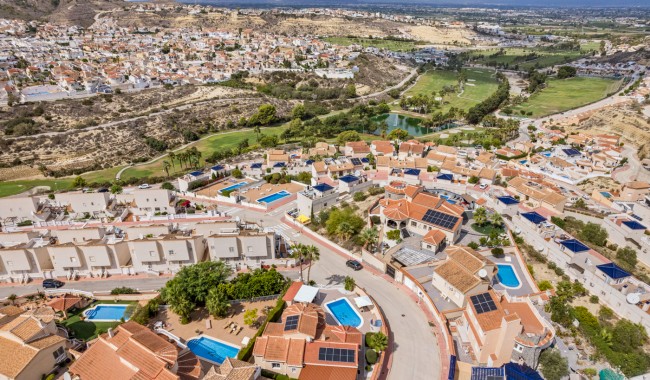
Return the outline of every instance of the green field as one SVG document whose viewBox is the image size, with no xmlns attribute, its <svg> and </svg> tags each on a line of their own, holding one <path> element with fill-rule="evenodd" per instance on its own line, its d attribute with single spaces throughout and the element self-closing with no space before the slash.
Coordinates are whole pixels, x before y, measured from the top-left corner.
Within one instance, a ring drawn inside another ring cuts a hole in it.
<svg viewBox="0 0 650 380">
<path fill-rule="evenodd" d="M 531 117 L 540 117 L 573 109 L 597 101 L 618 90 L 621 84 L 621 80 L 617 80 L 600 78 L 576 77 L 562 80 L 554 79 L 549 80 L 547 87 L 534 94 L 524 103 L 513 108 L 513 115 L 521 114 L 521 111 L 527 112 L 532 112 Z"/>
<path fill-rule="evenodd" d="M 579 51 L 551 51 L 539 49 L 511 48 L 505 48 L 503 54 L 493 55 L 502 49 L 477 50 L 470 53 L 470 56 L 484 56 L 475 62 L 484 65 L 492 65 L 497 64 L 502 65 L 506 65 L 511 69 L 522 70 L 526 71 L 532 68 L 541 68 L 570 62 L 579 58 L 583 54 Z M 536 58 L 527 56 L 534 53 L 538 55 Z"/>
<path fill-rule="evenodd" d="M 403 41 L 387 39 L 350 37 L 328 37 L 323 40 L 332 44 L 347 46 L 354 44 L 358 44 L 364 47 L 372 47 L 394 51 L 410 51 L 421 47 L 427 43 L 422 42 L 412 41 Z"/>
<path fill-rule="evenodd" d="M 453 93 L 445 95 L 443 99 L 443 106 L 440 111 L 445 112 L 452 107 L 467 110 L 476 104 L 479 103 L 496 91 L 498 84 L 493 70 L 469 68 L 464 70 L 467 75 L 467 81 L 464 86 L 464 90 L 462 94 Z M 455 72 L 442 70 L 429 71 L 420 76 L 414 86 L 405 93 L 405 96 L 412 96 L 418 94 L 422 94 L 431 95 L 434 90 L 437 94 L 444 86 L 457 85 L 457 75 Z M 395 111 L 400 112 L 399 106 L 396 106 Z"/>
<path fill-rule="evenodd" d="M 257 144 L 257 135 L 250 129 L 222 133 L 211 136 L 192 145 L 198 149 L 202 154 L 202 158 L 208 157 L 214 152 L 220 150 L 228 150 L 234 148 L 243 140 L 248 139 L 250 146 Z M 139 166 L 132 167 L 124 171 L 121 176 L 122 179 L 134 178 L 140 178 L 152 176 L 162 176 L 166 175 L 162 167 L 162 163 L 165 159 L 163 158 L 151 163 Z M 282 126 L 263 128 L 261 134 L 279 136 L 286 127 Z M 176 163 L 174 168 L 170 169 L 170 176 L 180 175 L 190 171 L 188 168 L 182 168 Z M 203 159 L 201 165 L 207 165 Z"/>
</svg>

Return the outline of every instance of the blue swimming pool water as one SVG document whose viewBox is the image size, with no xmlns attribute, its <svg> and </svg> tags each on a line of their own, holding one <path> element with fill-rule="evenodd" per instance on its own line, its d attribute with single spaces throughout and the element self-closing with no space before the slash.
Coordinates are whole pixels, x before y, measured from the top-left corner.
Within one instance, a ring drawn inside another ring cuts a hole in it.
<svg viewBox="0 0 650 380">
<path fill-rule="evenodd" d="M 233 358 L 237 356 L 239 348 L 205 337 L 190 339 L 187 343 L 188 348 L 195 354 L 200 357 L 219 364 L 223 363 L 227 357 Z"/>
<path fill-rule="evenodd" d="M 340 325 L 349 326 L 359 328 L 362 324 L 362 320 L 358 313 L 353 309 L 353 307 L 347 299 L 343 298 L 330 302 L 325 305 L 328 310 L 334 317 Z"/>
<path fill-rule="evenodd" d="M 127 305 L 111 305 L 99 304 L 93 308 L 85 311 L 86 319 L 90 320 L 113 321 L 120 321 L 125 315 Z M 125 320 L 129 320 L 126 317 Z"/>
<path fill-rule="evenodd" d="M 225 188 L 219 190 L 220 193 L 235 190 L 244 186 L 247 185 L 247 182 L 241 182 L 236 184 L 235 184 Z"/>
<path fill-rule="evenodd" d="M 441 198 L 445 199 L 448 203 L 453 204 L 454 204 L 457 202 L 449 197 L 450 196 L 444 195 L 440 195 Z"/>
<path fill-rule="evenodd" d="M 264 203 L 268 204 L 276 201 L 283 198 L 291 195 L 290 193 L 284 190 L 281 191 L 258 199 L 257 200 L 258 203 Z"/>
<path fill-rule="evenodd" d="M 520 286 L 520 282 L 512 266 L 505 264 L 497 264 L 498 270 L 497 277 L 500 283 L 506 287 L 515 288 Z"/>
<path fill-rule="evenodd" d="M 551 157 L 552 153 L 550 152 L 540 152 L 540 154 L 546 157 Z"/>
</svg>

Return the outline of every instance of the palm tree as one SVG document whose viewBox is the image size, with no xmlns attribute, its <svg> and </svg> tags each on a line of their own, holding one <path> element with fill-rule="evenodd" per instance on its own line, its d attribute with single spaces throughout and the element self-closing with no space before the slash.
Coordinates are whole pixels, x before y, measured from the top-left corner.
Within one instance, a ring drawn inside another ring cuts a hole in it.
<svg viewBox="0 0 650 380">
<path fill-rule="evenodd" d="M 165 172 L 166 172 L 168 178 L 169 176 L 169 169 L 171 166 L 170 162 L 166 160 L 162 162 L 162 167 Z"/>
<path fill-rule="evenodd" d="M 311 268 L 314 263 L 315 262 L 319 260 L 320 256 L 320 253 L 319 248 L 313 245 L 309 245 L 305 247 L 304 253 L 304 257 L 311 262 L 308 268 L 307 284 L 308 283 L 310 282 L 310 274 Z"/>
<path fill-rule="evenodd" d="M 175 165 L 174 162 L 176 158 L 177 158 L 175 153 L 173 151 L 169 151 L 168 154 L 168 156 L 171 162 L 172 167 L 176 166 Z"/>
<path fill-rule="evenodd" d="M 17 298 L 18 298 L 16 294 L 12 294 L 8 296 L 8 300 L 10 301 L 13 306 L 15 302 Z"/>
<path fill-rule="evenodd" d="M 473 216 L 475 223 L 479 226 L 480 226 L 484 225 L 487 221 L 486 209 L 482 207 L 478 207 L 474 212 Z"/>
<path fill-rule="evenodd" d="M 378 231 L 376 227 L 368 228 L 363 229 L 359 235 L 359 240 L 369 251 L 374 252 L 375 245 L 378 240 Z"/>
<path fill-rule="evenodd" d="M 503 222 L 503 218 L 500 213 L 495 212 L 494 213 L 490 215 L 490 223 L 494 225 L 495 226 L 501 226 Z"/>
<path fill-rule="evenodd" d="M 353 226 L 349 223 L 345 221 L 344 221 L 339 224 L 339 225 L 336 232 L 339 237 L 340 238 L 345 241 L 349 240 L 350 238 L 354 233 L 355 232 Z"/>
<path fill-rule="evenodd" d="M 259 125 L 255 125 L 254 130 L 254 131 L 256 134 L 257 141 L 258 141 L 259 143 L 260 137 L 261 130 Z"/>
<path fill-rule="evenodd" d="M 296 243 L 291 247 L 292 251 L 292 257 L 298 260 L 300 271 L 300 280 L 302 283 L 303 279 L 303 272 L 302 263 L 304 255 L 306 250 L 306 246 L 304 244 L 300 243 Z"/>
</svg>

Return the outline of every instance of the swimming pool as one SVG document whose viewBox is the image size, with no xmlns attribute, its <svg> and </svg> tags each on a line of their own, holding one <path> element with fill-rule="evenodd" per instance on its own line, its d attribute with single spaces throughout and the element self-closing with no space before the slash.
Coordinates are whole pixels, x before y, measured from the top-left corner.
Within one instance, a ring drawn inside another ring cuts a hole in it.
<svg viewBox="0 0 650 380">
<path fill-rule="evenodd" d="M 287 190 L 283 190 L 258 199 L 257 200 L 258 203 L 263 203 L 268 204 L 291 195 L 292 194 L 286 191 Z"/>
<path fill-rule="evenodd" d="M 224 362 L 227 357 L 232 358 L 236 357 L 240 349 L 238 347 L 230 345 L 208 337 L 203 336 L 201 337 L 193 338 L 188 341 L 187 345 L 191 352 L 192 352 L 201 358 L 220 365 Z"/>
<path fill-rule="evenodd" d="M 248 184 L 247 182 L 240 182 L 238 183 L 222 189 L 218 191 L 220 192 L 219 193 L 232 191 L 240 188 Z"/>
<path fill-rule="evenodd" d="M 92 308 L 85 310 L 83 313 L 87 320 L 98 322 L 109 322 L 120 321 L 123 317 L 126 321 L 130 318 L 125 316 L 127 305 L 123 304 L 118 305 L 116 304 L 98 304 Z"/>
<path fill-rule="evenodd" d="M 547 157 L 551 157 L 552 154 L 553 153 L 549 152 L 543 151 L 545 152 L 540 152 L 541 155 Z"/>
<path fill-rule="evenodd" d="M 452 204 L 456 204 L 456 201 L 450 198 L 449 196 L 445 195 L 440 195 L 441 198 L 445 199 L 448 203 Z"/>
<path fill-rule="evenodd" d="M 342 297 L 334 301 L 332 301 L 324 305 L 328 312 L 332 315 L 339 325 L 350 326 L 357 328 L 360 328 L 363 324 L 363 319 L 361 316 L 354 308 L 347 298 Z"/>
<path fill-rule="evenodd" d="M 521 284 L 516 274 L 512 265 L 508 264 L 497 264 L 498 269 L 497 278 L 502 285 L 509 288 L 520 288 Z"/>
</svg>

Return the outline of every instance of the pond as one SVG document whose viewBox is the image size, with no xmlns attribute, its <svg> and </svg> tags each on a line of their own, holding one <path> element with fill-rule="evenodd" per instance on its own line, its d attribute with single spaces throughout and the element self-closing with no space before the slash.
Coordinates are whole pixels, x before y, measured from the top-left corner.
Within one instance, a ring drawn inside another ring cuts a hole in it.
<svg viewBox="0 0 650 380">
<path fill-rule="evenodd" d="M 435 128 L 428 128 L 421 125 L 423 120 L 424 119 L 407 116 L 395 113 L 388 113 L 373 117 L 372 120 L 377 123 L 386 122 L 388 126 L 386 134 L 395 129 L 402 129 L 406 131 L 411 135 L 415 137 L 421 136 L 443 130 L 455 127 L 457 124 L 451 123 Z M 376 135 L 380 135 L 382 131 L 378 129 L 373 133 Z"/>
</svg>

